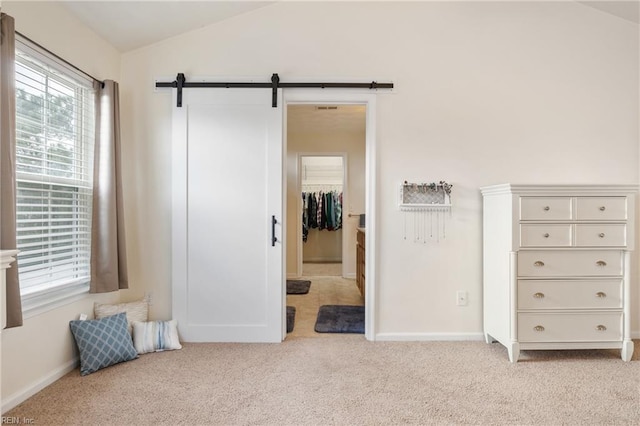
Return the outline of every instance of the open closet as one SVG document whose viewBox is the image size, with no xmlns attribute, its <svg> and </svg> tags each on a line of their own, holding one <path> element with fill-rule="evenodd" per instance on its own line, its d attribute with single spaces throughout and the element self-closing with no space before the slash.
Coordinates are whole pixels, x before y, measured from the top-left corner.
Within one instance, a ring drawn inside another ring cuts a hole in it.
<svg viewBox="0 0 640 426">
<path fill-rule="evenodd" d="M 300 172 L 302 207 L 301 205 L 302 231 L 302 275 L 342 275 L 343 234 L 342 230 L 344 197 L 343 189 L 344 173 L 344 157 L 340 155 L 311 156 L 300 155 Z M 328 265 L 323 268 L 314 265 Z"/>
</svg>

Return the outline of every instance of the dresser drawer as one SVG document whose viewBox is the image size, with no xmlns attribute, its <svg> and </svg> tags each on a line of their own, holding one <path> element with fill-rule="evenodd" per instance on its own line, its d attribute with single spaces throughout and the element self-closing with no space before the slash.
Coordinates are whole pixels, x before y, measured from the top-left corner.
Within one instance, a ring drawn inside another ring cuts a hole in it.
<svg viewBox="0 0 640 426">
<path fill-rule="evenodd" d="M 578 197 L 576 201 L 576 220 L 627 220 L 627 197 Z"/>
<path fill-rule="evenodd" d="M 520 247 L 567 247 L 571 246 L 571 233 L 572 227 L 568 224 L 522 224 L 520 227 Z"/>
<path fill-rule="evenodd" d="M 575 244 L 579 247 L 626 247 L 626 225 L 622 224 L 579 224 L 575 226 Z"/>
<path fill-rule="evenodd" d="M 518 313 L 518 341 L 523 342 L 584 342 L 607 341 L 620 341 L 622 337 L 622 313 L 616 312 L 609 313 Z"/>
<path fill-rule="evenodd" d="M 622 308 L 622 280 L 518 280 L 518 309 L 522 310 L 545 309 L 611 309 Z"/>
<path fill-rule="evenodd" d="M 571 220 L 572 205 L 570 197 L 520 197 L 520 220 Z"/>
<path fill-rule="evenodd" d="M 528 250 L 518 252 L 518 276 L 527 277 L 563 277 L 616 276 L 622 275 L 622 252 L 598 250 L 589 251 L 567 250 L 548 250 L 544 251 Z"/>
</svg>

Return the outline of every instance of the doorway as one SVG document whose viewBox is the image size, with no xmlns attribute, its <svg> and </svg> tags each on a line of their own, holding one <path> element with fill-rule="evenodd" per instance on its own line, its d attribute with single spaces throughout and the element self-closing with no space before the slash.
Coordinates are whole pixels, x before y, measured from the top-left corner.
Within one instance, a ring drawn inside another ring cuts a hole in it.
<svg viewBox="0 0 640 426">
<path fill-rule="evenodd" d="M 288 227 L 297 223 L 287 219 L 297 215 L 287 213 L 288 202 L 282 197 L 293 189 L 294 199 L 299 200 L 299 187 L 287 183 L 293 166 L 293 176 L 298 173 L 295 158 L 283 158 L 287 150 L 287 108 L 292 105 L 344 106 L 357 105 L 365 108 L 364 207 L 356 209 L 367 214 L 365 336 L 369 340 L 375 340 L 376 286 L 376 200 L 375 139 L 376 95 L 343 90 L 321 92 L 314 90 L 291 90 L 285 95 L 278 89 L 278 97 L 285 102 L 273 108 L 271 90 L 243 90 L 218 92 L 202 89 L 191 89 L 183 98 L 183 108 L 174 108 L 172 120 L 173 135 L 172 208 L 172 310 L 179 321 L 184 341 L 280 341 L 284 339 L 286 327 L 284 278 L 291 246 L 287 246 Z M 241 185 L 256 189 L 254 197 L 226 186 L 229 177 L 238 173 L 237 164 L 247 165 L 247 152 L 254 152 Z M 225 156 L 211 150 L 220 145 L 211 143 L 212 137 L 222 142 L 243 141 L 225 148 Z M 216 202 L 220 193 L 233 197 L 233 202 L 221 204 Z M 220 160 L 219 166 L 211 167 L 210 156 Z M 344 213 L 348 216 L 354 206 L 345 206 Z M 219 190 L 212 190 L 211 182 L 220 183 Z M 245 258 L 260 263 L 248 267 Z M 245 270 L 255 275 L 248 279 L 246 274 L 236 273 Z M 224 304 L 229 300 L 235 301 L 240 305 Z M 240 208 L 240 202 L 251 203 Z M 173 97 L 174 103 L 178 93 L 174 90 Z M 199 167 L 191 167 L 195 159 Z M 250 228 L 245 224 L 256 224 L 255 228 Z M 252 143 L 255 150 L 246 150 Z M 221 284 L 216 287 L 209 284 L 213 282 Z M 261 240 L 268 244 L 254 244 Z"/>
<path fill-rule="evenodd" d="M 325 337 L 332 334 L 320 334 L 313 331 L 319 307 L 323 305 L 365 305 L 364 293 L 356 283 L 356 231 L 361 227 L 360 218 L 366 212 L 367 164 L 366 121 L 367 106 L 359 104 L 294 104 L 286 107 L 287 172 L 287 229 L 286 278 L 312 282 L 309 294 L 287 296 L 287 305 L 296 307 L 295 327 L 289 336 L 310 337 Z"/>
<path fill-rule="evenodd" d="M 344 205 L 349 206 L 348 193 L 349 186 L 346 181 L 348 174 L 348 158 L 347 153 L 334 154 L 330 153 L 305 153 L 298 153 L 298 183 L 302 195 L 297 213 L 299 235 L 295 242 L 298 248 L 297 259 L 298 263 L 296 275 L 307 276 L 348 276 L 350 259 L 348 255 L 350 248 L 346 241 L 349 229 L 349 223 L 345 222 Z M 309 144 L 302 144 L 315 148 L 313 141 Z M 325 210 L 330 215 L 322 215 Z M 347 232 L 343 229 L 346 224 Z M 347 212 L 346 219 L 350 219 Z"/>
</svg>

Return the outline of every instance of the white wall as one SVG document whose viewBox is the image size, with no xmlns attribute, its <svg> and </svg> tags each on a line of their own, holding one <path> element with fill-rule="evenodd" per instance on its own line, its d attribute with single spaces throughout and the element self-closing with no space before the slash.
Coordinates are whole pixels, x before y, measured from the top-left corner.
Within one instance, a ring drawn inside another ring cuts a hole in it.
<svg viewBox="0 0 640 426">
<path fill-rule="evenodd" d="M 378 284 L 377 328 L 389 338 L 411 332 L 417 339 L 437 332 L 477 334 L 482 330 L 481 186 L 505 182 L 526 183 L 638 183 L 638 157 L 638 26 L 573 2 L 352 2 L 281 2 L 122 56 L 122 86 L 127 215 L 132 247 L 130 259 L 132 279 L 154 293 L 153 316 L 171 317 L 170 280 L 170 141 L 171 93 L 152 89 L 155 77 L 174 78 L 179 71 L 191 76 L 254 76 L 265 81 L 276 71 L 282 80 L 392 80 L 396 86 L 392 94 L 380 94 L 377 104 L 377 168 L 378 250 L 376 257 Z M 453 183 L 453 212 L 444 242 L 423 245 L 403 240 L 403 219 L 397 208 L 397 185 L 404 179 L 417 182 L 444 180 Z M 633 289 L 633 332 L 640 331 L 638 289 Z M 468 290 L 469 306 L 455 306 L 455 291 Z M 638 279 L 637 264 L 633 267 L 634 283 Z"/>
<path fill-rule="evenodd" d="M 92 314 L 94 301 L 109 303 L 117 301 L 120 295 L 116 292 L 102 295 L 88 295 L 75 302 L 24 320 L 24 326 L 3 330 L 2 337 L 2 361 L 1 365 L 2 401 L 2 413 L 59 377 L 75 365 L 75 344 L 69 329 L 69 321 L 77 318 L 80 313 Z M 115 49 L 84 26 L 58 4 L 51 2 L 11 2 L 3 1 L 2 11 L 14 17 L 16 30 L 47 48 L 97 78 L 120 80 L 120 54 Z"/>
</svg>

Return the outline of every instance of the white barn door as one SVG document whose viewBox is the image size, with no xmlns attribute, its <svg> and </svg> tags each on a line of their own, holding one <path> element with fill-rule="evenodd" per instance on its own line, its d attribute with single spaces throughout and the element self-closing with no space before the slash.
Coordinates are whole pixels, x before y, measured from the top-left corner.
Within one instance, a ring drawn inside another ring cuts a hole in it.
<svg viewBox="0 0 640 426">
<path fill-rule="evenodd" d="M 272 108 L 271 89 L 204 89 L 190 88 L 183 91 L 183 107 L 175 108 L 176 92 L 174 88 L 172 189 L 173 205 L 172 231 L 173 259 L 172 287 L 173 316 L 177 319 L 181 340 L 194 342 L 281 342 L 285 333 L 282 223 L 283 199 L 283 170 L 282 107 Z"/>
</svg>

